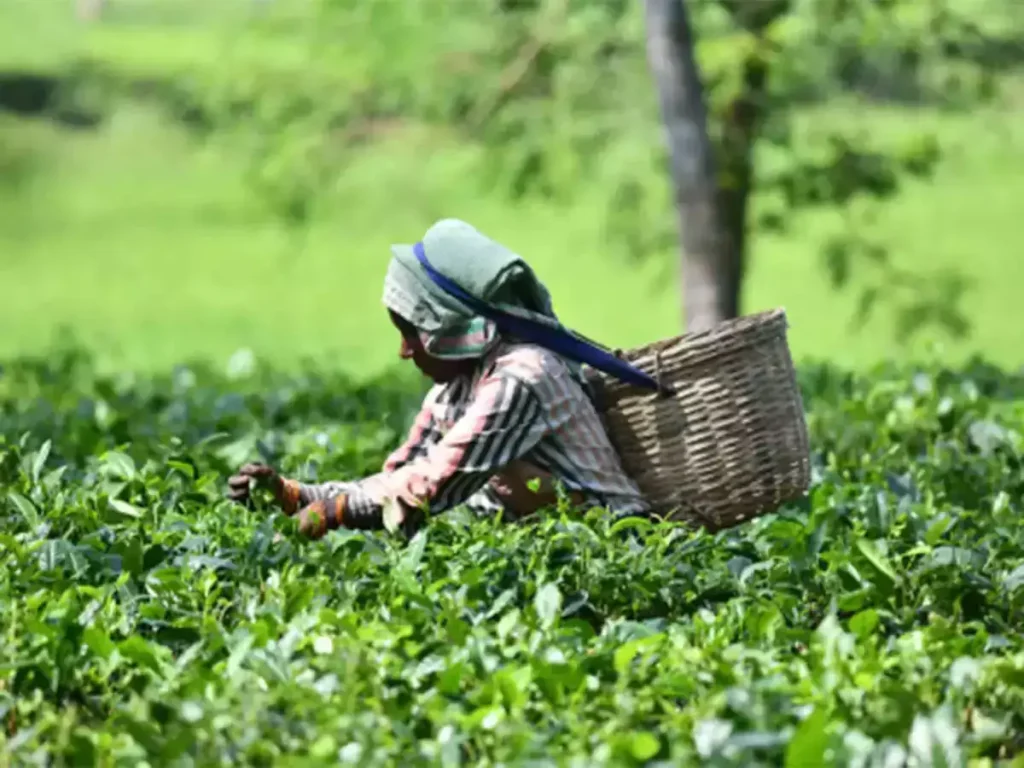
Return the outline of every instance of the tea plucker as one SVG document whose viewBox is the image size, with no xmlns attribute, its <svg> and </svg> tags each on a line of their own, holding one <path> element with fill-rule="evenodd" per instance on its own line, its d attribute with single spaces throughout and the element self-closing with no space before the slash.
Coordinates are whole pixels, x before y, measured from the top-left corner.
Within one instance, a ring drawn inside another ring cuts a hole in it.
<svg viewBox="0 0 1024 768">
<path fill-rule="evenodd" d="M 434 382 L 404 442 L 391 453 L 378 473 L 360 479 L 307 483 L 282 476 L 266 464 L 245 465 L 229 482 L 231 498 L 245 501 L 253 484 L 269 489 L 282 511 L 298 517 L 300 531 L 316 539 L 333 528 L 378 529 L 384 527 L 386 509 L 406 525 L 419 518 L 424 509 L 435 515 L 462 505 L 481 514 L 500 512 L 517 519 L 554 503 L 561 488 L 577 508 L 603 507 L 615 513 L 645 513 L 648 507 L 636 485 L 625 472 L 599 416 L 579 360 L 597 356 L 597 364 L 618 366 L 644 386 L 654 384 L 645 375 L 567 332 L 555 317 L 549 292 L 522 257 L 460 220 L 446 219 L 433 225 L 418 244 L 394 246 L 384 282 L 383 303 L 400 336 L 399 354 Z"/>
</svg>

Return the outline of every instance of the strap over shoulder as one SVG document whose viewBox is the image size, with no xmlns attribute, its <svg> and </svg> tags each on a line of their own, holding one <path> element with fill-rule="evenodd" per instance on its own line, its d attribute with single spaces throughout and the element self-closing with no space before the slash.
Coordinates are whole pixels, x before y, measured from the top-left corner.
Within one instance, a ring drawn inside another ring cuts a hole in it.
<svg viewBox="0 0 1024 768">
<path fill-rule="evenodd" d="M 423 243 L 419 241 L 413 247 L 416 258 L 432 281 L 446 292 L 463 303 L 474 312 L 493 321 L 501 332 L 541 346 L 578 363 L 587 364 L 625 382 L 648 390 L 665 392 L 665 387 L 654 378 L 624 360 L 588 341 L 571 331 L 553 323 L 549 325 L 494 306 L 468 293 L 456 283 L 435 269 L 428 260 Z"/>
</svg>

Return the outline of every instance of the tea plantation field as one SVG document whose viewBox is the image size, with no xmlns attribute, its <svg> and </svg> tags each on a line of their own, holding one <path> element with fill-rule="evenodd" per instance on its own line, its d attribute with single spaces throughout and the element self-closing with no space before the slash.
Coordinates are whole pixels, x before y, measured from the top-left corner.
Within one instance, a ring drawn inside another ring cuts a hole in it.
<svg viewBox="0 0 1024 768">
<path fill-rule="evenodd" d="M 0 380 L 0 765 L 454 765 L 1024 766 L 1024 380 L 979 364 L 960 370 L 880 368 L 856 377 L 823 367 L 802 369 L 816 466 L 807 501 L 718 535 L 555 510 L 526 526 L 452 515 L 432 520 L 414 539 L 342 531 L 310 543 L 269 508 L 246 509 L 223 500 L 228 471 L 262 455 L 304 478 L 355 476 L 374 469 L 404 429 L 422 389 L 398 376 L 357 385 L 334 373 L 237 368 L 232 375 L 182 366 L 164 377 L 100 376 L 83 356 L 7 362 Z"/>
</svg>

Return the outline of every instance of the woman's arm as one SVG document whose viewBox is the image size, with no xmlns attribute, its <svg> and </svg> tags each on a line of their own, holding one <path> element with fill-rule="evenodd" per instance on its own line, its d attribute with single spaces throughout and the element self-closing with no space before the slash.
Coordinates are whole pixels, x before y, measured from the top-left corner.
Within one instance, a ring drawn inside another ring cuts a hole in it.
<svg viewBox="0 0 1024 768">
<path fill-rule="evenodd" d="M 279 498 L 280 506 L 286 515 L 293 515 L 300 509 L 316 502 L 344 495 L 352 496 L 352 507 L 357 508 L 368 508 L 374 506 L 371 498 L 360 499 L 360 485 L 355 481 L 328 481 L 321 483 L 306 483 L 283 477 L 283 488 Z M 403 443 L 390 454 L 383 464 L 382 472 L 391 472 L 403 466 L 414 458 L 423 454 L 429 445 L 439 439 L 433 412 L 436 401 L 442 388 L 436 385 L 427 394 Z"/>
<path fill-rule="evenodd" d="M 338 526 L 379 529 L 383 527 L 383 504 L 385 498 L 399 502 L 405 509 L 418 509 L 426 504 L 433 513 L 444 512 L 462 504 L 483 487 L 497 471 L 525 455 L 548 431 L 540 401 L 530 387 L 515 377 L 504 373 L 498 373 L 481 381 L 464 414 L 445 435 L 421 453 L 396 469 L 356 483 L 338 484 L 334 495 L 323 495 L 325 483 L 311 492 L 318 497 L 299 514 L 314 512 L 326 522 L 322 529 L 313 528 L 313 536 Z M 300 503 L 309 491 L 300 486 L 297 498 Z"/>
</svg>

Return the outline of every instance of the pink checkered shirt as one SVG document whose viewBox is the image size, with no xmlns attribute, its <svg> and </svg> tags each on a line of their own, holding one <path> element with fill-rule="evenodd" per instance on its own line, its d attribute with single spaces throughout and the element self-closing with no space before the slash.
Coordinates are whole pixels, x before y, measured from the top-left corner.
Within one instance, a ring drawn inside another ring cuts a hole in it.
<svg viewBox="0 0 1024 768">
<path fill-rule="evenodd" d="M 583 496 L 585 506 L 601 506 L 616 512 L 643 512 L 648 508 L 634 482 L 627 476 L 591 400 L 558 355 L 536 345 L 501 343 L 485 357 L 474 375 L 434 386 L 429 392 L 405 442 L 387 458 L 381 472 L 358 481 L 300 485 L 300 505 L 345 494 L 344 526 L 359 528 L 380 528 L 382 507 L 386 499 L 397 499 L 414 508 L 426 504 L 433 515 L 461 505 L 482 513 L 496 512 L 504 506 L 494 490 L 495 476 L 515 462 L 524 462 L 549 473 L 565 490 Z"/>
</svg>

